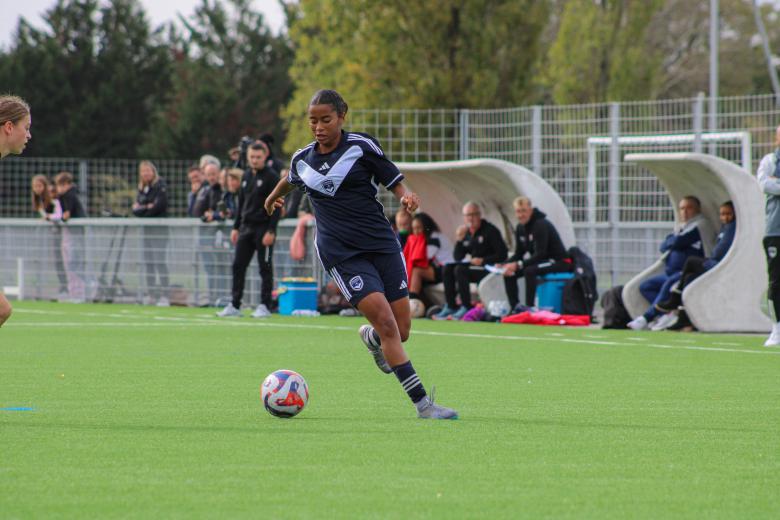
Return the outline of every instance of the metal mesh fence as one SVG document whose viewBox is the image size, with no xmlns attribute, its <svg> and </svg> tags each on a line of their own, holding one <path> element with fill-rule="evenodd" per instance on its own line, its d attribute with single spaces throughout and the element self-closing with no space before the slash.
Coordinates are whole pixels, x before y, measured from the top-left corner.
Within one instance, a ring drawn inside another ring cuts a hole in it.
<svg viewBox="0 0 780 520">
<path fill-rule="evenodd" d="M 755 166 L 763 155 L 774 148 L 774 131 L 780 120 L 780 112 L 773 95 L 719 98 L 715 128 L 709 128 L 708 100 L 702 95 L 694 98 L 657 101 L 481 110 L 446 110 L 426 109 L 392 110 L 365 109 L 352 111 L 348 121 L 351 130 L 367 132 L 378 138 L 390 159 L 400 162 L 423 162 L 477 158 L 498 158 L 520 164 L 539 174 L 560 194 L 574 221 L 579 244 L 594 257 L 602 286 L 620 283 L 653 260 L 660 240 L 671 228 L 674 213 L 665 190 L 653 175 L 641 167 L 623 162 L 623 155 L 635 152 L 704 151 L 742 164 L 746 159 Z M 30 178 L 37 173 L 51 176 L 65 169 L 74 174 L 90 217 L 107 211 L 122 215 L 127 214 L 136 192 L 137 162 L 130 160 L 59 159 L 20 157 L 0 161 L 0 218 L 34 216 L 30 202 Z M 170 217 L 185 216 L 189 184 L 185 175 L 189 160 L 156 161 L 159 172 L 168 184 Z M 696 137 L 688 142 L 663 142 L 616 145 L 618 139 L 629 136 L 657 136 L 682 134 Z M 746 132 L 751 140 L 746 149 L 736 140 L 707 141 L 702 137 L 714 132 Z M 382 190 L 379 198 L 389 213 L 398 206 L 390 194 Z M 609 145 L 589 147 L 588 138 L 607 137 Z"/>
<path fill-rule="evenodd" d="M 231 301 L 231 266 L 235 250 L 229 240 L 230 227 L 214 224 L 206 225 L 195 219 L 74 219 L 65 224 L 54 224 L 32 219 L 0 219 L 0 287 L 10 288 L 10 292 L 20 292 L 22 298 L 75 301 L 89 300 L 155 304 L 164 298 L 173 304 L 192 305 L 212 305 L 218 300 Z M 275 280 L 288 276 L 313 278 L 321 282 L 323 275 L 312 244 L 313 233 L 310 229 L 306 237 L 306 256 L 298 262 L 290 258 L 289 243 L 296 224 L 294 220 L 282 220 L 279 226 L 273 257 Z M 260 279 L 256 259 L 248 267 L 243 303 L 252 306 L 260 303 Z"/>
</svg>

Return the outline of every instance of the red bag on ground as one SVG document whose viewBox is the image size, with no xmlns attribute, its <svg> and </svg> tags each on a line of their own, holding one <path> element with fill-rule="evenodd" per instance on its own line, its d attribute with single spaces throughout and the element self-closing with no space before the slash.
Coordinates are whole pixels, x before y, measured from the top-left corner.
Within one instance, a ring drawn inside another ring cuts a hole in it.
<svg viewBox="0 0 780 520">
<path fill-rule="evenodd" d="M 507 316 L 501 319 L 502 323 L 528 324 L 541 325 L 555 325 L 584 326 L 590 325 L 590 316 L 584 315 L 563 315 L 548 311 L 539 311 L 535 312 L 525 311 L 518 314 Z"/>
<path fill-rule="evenodd" d="M 411 276 L 411 274 L 413 267 L 420 267 L 425 268 L 429 266 L 429 260 L 427 257 L 427 244 L 425 236 L 421 234 L 419 235 L 411 234 L 408 237 L 403 249 L 403 252 L 407 267 L 407 276 Z"/>
</svg>

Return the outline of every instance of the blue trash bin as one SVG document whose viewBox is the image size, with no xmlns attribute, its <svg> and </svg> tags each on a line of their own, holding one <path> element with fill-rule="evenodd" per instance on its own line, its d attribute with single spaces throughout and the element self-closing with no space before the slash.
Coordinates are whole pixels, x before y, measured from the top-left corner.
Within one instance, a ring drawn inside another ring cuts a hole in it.
<svg viewBox="0 0 780 520">
<path fill-rule="evenodd" d="M 573 279 L 575 274 L 568 272 L 562 273 L 552 273 L 540 276 L 540 280 L 536 290 L 537 303 L 537 307 L 541 309 L 550 309 L 554 312 L 561 313 L 562 309 L 562 300 L 563 290 L 567 280 Z"/>
<path fill-rule="evenodd" d="M 306 310 L 313 311 L 317 309 L 318 288 L 316 282 L 311 278 L 300 278 L 286 277 L 281 280 L 277 290 L 279 297 L 279 314 L 284 315 L 290 315 L 297 310 Z"/>
</svg>

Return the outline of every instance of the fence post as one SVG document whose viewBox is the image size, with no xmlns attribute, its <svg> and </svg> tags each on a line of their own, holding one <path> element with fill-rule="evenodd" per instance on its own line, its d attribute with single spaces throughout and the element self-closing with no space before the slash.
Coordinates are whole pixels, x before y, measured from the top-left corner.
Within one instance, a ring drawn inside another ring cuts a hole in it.
<svg viewBox="0 0 780 520">
<path fill-rule="evenodd" d="M 461 109 L 459 116 L 460 123 L 459 125 L 460 133 L 459 160 L 465 160 L 469 158 L 469 109 Z"/>
<path fill-rule="evenodd" d="M 699 92 L 693 105 L 693 120 L 694 140 L 693 151 L 696 153 L 702 153 L 702 140 L 703 116 L 705 96 L 703 92 Z"/>
<path fill-rule="evenodd" d="M 597 187 L 596 176 L 596 171 L 597 149 L 595 144 L 588 143 L 588 163 L 586 193 L 586 204 L 588 228 L 589 252 L 591 255 L 595 255 L 596 249 L 596 236 L 597 232 L 596 228 L 597 214 L 596 210 L 597 200 L 596 185 Z"/>
<path fill-rule="evenodd" d="M 620 150 L 619 146 L 620 124 L 620 107 L 619 103 L 611 103 L 609 111 L 610 123 L 610 134 L 611 140 L 609 152 L 608 184 L 609 216 L 609 220 L 611 231 L 611 238 L 612 248 L 610 265 L 611 279 L 611 286 L 617 285 L 617 274 L 620 269 L 618 264 L 620 260 L 620 256 L 617 252 L 619 237 L 620 205 Z"/>
<path fill-rule="evenodd" d="M 541 135 L 542 129 L 542 107 L 537 105 L 532 107 L 532 153 L 531 155 L 532 169 L 534 173 L 541 177 L 542 175 L 542 152 L 541 148 L 542 144 L 542 139 Z"/>
<path fill-rule="evenodd" d="M 86 160 L 80 160 L 79 163 L 78 186 L 80 194 L 81 194 L 80 198 L 85 211 L 88 215 L 89 211 L 88 202 L 88 165 Z"/>
</svg>

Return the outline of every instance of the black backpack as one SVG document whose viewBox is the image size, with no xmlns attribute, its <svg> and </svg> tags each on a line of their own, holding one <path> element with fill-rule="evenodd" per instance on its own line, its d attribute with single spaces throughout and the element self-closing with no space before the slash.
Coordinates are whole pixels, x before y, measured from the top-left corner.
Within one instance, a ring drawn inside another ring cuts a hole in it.
<svg viewBox="0 0 780 520">
<path fill-rule="evenodd" d="M 592 316 L 595 305 L 598 298 L 596 274 L 592 260 L 587 254 L 576 246 L 569 248 L 567 253 L 574 263 L 574 278 L 567 281 L 563 289 L 562 314 L 570 314 Z"/>
<path fill-rule="evenodd" d="M 610 289 L 603 294 L 601 300 L 601 305 L 604 310 L 603 324 L 602 328 L 607 329 L 626 329 L 628 324 L 632 319 L 625 307 L 623 302 L 622 295 L 623 286 L 617 286 Z"/>
</svg>

